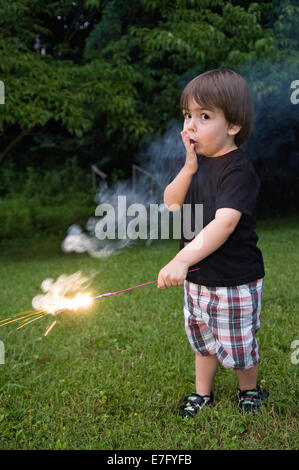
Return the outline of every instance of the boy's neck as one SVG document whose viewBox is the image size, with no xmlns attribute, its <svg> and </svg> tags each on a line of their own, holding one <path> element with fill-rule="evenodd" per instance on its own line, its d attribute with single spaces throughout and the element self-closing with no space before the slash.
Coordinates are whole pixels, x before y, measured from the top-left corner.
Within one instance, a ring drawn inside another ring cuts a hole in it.
<svg viewBox="0 0 299 470">
<path fill-rule="evenodd" d="M 234 145 L 224 149 L 220 150 L 214 155 L 207 156 L 210 158 L 216 158 L 224 155 L 233 151 L 233 150 L 237 150 L 239 148 L 235 145 Z"/>
</svg>

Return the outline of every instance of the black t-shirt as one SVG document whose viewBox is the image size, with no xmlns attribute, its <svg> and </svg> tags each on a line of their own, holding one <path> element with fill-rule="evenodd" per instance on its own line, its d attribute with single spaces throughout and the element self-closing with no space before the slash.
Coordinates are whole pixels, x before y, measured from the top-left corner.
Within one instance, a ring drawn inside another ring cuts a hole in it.
<svg viewBox="0 0 299 470">
<path fill-rule="evenodd" d="M 263 259 L 261 251 L 257 247 L 258 236 L 255 232 L 256 224 L 256 218 L 255 207 L 261 184 L 253 166 L 243 149 L 239 148 L 218 157 L 206 157 L 202 155 L 198 155 L 198 170 L 193 176 L 185 199 L 184 204 L 190 204 L 191 210 L 191 229 L 195 230 L 195 204 L 203 204 L 203 228 L 211 222 L 215 217 L 216 210 L 222 208 L 232 208 L 243 212 L 235 229 L 223 245 L 201 261 L 188 269 L 199 267 L 200 270 L 187 274 L 187 280 L 194 283 L 212 287 L 235 286 L 250 282 L 265 276 Z M 181 231 L 180 250 L 192 240 L 184 238 L 183 217 L 181 217 Z M 199 233 L 195 233 L 194 237 Z M 181 216 L 184 212 L 184 207 Z"/>
</svg>

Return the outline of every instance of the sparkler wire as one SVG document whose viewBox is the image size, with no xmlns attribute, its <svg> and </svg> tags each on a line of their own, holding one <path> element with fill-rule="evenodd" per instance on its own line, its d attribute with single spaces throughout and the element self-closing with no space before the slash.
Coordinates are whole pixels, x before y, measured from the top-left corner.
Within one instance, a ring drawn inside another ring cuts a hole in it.
<svg viewBox="0 0 299 470">
<path fill-rule="evenodd" d="M 155 283 L 159 280 L 155 280 L 142 284 L 138 285 L 122 290 L 103 294 L 99 296 L 93 298 L 92 300 L 96 300 L 101 298 L 104 297 L 109 296 L 116 295 L 120 293 L 124 292 L 140 287 L 154 283 Z M 196 269 L 189 270 L 188 273 L 199 270 L 201 268 L 194 268 Z"/>
</svg>

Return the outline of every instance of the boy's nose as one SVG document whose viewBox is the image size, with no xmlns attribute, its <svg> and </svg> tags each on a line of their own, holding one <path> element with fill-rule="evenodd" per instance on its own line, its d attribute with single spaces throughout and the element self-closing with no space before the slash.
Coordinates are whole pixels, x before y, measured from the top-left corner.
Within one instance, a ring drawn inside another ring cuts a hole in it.
<svg viewBox="0 0 299 470">
<path fill-rule="evenodd" d="M 196 128 L 195 121 L 192 119 L 191 118 L 186 126 L 187 131 L 188 130 L 193 130 L 193 132 Z"/>
</svg>

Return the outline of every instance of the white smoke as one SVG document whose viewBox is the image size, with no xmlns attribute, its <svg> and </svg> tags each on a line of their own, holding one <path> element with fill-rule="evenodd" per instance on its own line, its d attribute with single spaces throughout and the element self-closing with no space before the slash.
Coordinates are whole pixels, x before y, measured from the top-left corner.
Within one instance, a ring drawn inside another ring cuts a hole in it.
<svg viewBox="0 0 299 470">
<path fill-rule="evenodd" d="M 62 250 L 67 253 L 71 252 L 82 253 L 86 252 L 93 257 L 99 258 L 103 258 L 112 254 L 116 252 L 112 247 L 106 246 L 100 248 L 98 241 L 94 236 L 85 234 L 78 224 L 74 224 L 69 227 L 66 237 L 62 243 Z M 89 227 L 91 233 L 93 232 L 93 228 L 91 226 L 92 219 L 89 219 L 87 227 Z"/>
<path fill-rule="evenodd" d="M 101 183 L 95 199 L 96 204 L 109 204 L 115 208 L 116 234 L 120 227 L 125 227 L 126 238 L 121 239 L 116 237 L 115 240 L 106 238 L 101 240 L 96 237 L 96 226 L 100 217 L 93 217 L 87 220 L 85 231 L 78 225 L 69 226 L 66 237 L 62 244 L 62 250 L 66 252 L 87 253 L 94 257 L 101 258 L 118 253 L 122 248 L 132 246 L 135 242 L 130 223 L 133 217 L 125 217 L 125 214 L 118 214 L 118 196 L 125 196 L 127 207 L 136 203 L 141 204 L 147 209 L 147 213 L 139 217 L 139 222 L 148 226 L 147 239 L 143 241 L 148 247 L 154 238 L 154 232 L 149 225 L 148 212 L 150 204 L 159 204 L 160 222 L 160 233 L 166 229 L 166 218 L 161 216 L 167 210 L 163 203 L 163 193 L 167 185 L 176 175 L 184 163 L 184 148 L 180 134 L 183 125 L 176 123 L 171 123 L 162 137 L 156 139 L 152 136 L 148 137 L 145 143 L 146 151 L 137 155 L 137 159 L 141 167 L 152 175 L 152 179 L 139 172 L 135 182 L 135 188 L 132 187 L 132 180 L 121 180 L 109 188 L 105 182 Z M 103 224 L 109 224 L 111 214 L 109 212 L 100 219 Z"/>
</svg>

